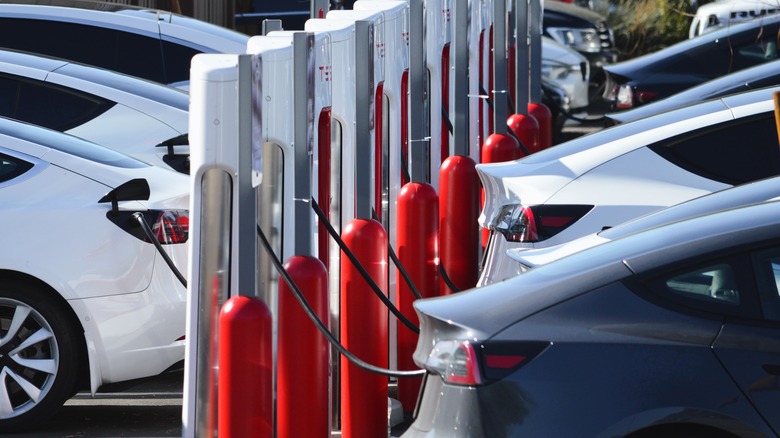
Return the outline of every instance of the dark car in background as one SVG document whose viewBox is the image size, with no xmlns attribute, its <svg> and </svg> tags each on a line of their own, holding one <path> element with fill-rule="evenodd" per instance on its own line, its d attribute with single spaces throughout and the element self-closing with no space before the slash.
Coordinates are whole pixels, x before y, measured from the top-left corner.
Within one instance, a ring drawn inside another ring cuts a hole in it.
<svg viewBox="0 0 780 438">
<path fill-rule="evenodd" d="M 610 103 L 613 111 L 618 111 L 636 107 L 665 98 L 699 84 L 738 71 L 777 59 L 778 32 L 780 32 L 780 14 L 773 14 L 731 26 L 690 39 L 685 40 L 655 52 L 605 67 L 607 78 L 605 97 Z"/>
<path fill-rule="evenodd" d="M 780 426 L 780 273 L 780 202 L 769 202 L 713 213 L 632 234 L 536 267 L 508 280 L 447 296 L 418 300 L 413 304 L 420 320 L 420 337 L 413 356 L 416 364 L 427 371 L 415 420 L 402 437 L 550 437 L 701 438 L 776 437 Z"/>
<path fill-rule="evenodd" d="M 707 100 L 751 90 L 774 86 L 780 84 L 780 60 L 775 60 L 714 79 L 654 102 L 628 110 L 605 114 L 612 124 L 624 123 Z"/>
</svg>

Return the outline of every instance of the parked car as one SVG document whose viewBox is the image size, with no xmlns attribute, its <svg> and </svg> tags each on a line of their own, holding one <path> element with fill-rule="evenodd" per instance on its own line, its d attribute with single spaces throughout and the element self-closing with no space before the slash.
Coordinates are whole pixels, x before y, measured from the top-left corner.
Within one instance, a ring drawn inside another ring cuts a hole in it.
<svg viewBox="0 0 780 438">
<path fill-rule="evenodd" d="M 591 100 L 602 98 L 605 81 L 603 66 L 618 62 L 618 53 L 615 45 L 613 32 L 605 17 L 589 9 L 559 1 L 549 1 L 543 3 L 544 8 L 543 17 L 543 35 L 549 37 L 566 46 L 570 47 L 579 52 L 588 59 L 590 66 Z"/>
<path fill-rule="evenodd" d="M 70 135 L 0 117 L 0 219 L 7 231 L 0 238 L 0 375 L 0 429 L 4 434 L 40 425 L 77 391 L 86 390 L 94 393 L 104 385 L 157 375 L 180 365 L 184 355 L 186 288 L 146 235 L 135 213 L 141 215 L 182 277 L 186 276 L 189 196 L 189 176 L 146 163 Z"/>
<path fill-rule="evenodd" d="M 0 116 L 12 118 L 68 133 L 119 151 L 152 164 L 168 167 L 183 173 L 189 173 L 189 148 L 188 141 L 189 95 L 182 90 L 103 69 L 45 56 L 0 49 Z"/>
<path fill-rule="evenodd" d="M 659 209 L 726 188 L 780 174 L 780 150 L 774 114 L 774 94 L 780 86 L 725 97 L 608 128 L 567 142 L 512 162 L 480 164 L 476 167 L 485 192 L 485 203 L 479 219 L 480 225 L 490 230 L 478 286 L 505 279 L 516 263 L 506 258 L 507 250 L 515 248 L 536 248 L 552 246 L 619 224 Z"/>
<path fill-rule="evenodd" d="M 780 359 L 780 222 L 780 202 L 770 202 L 715 213 L 630 235 L 535 268 L 506 281 L 447 296 L 415 301 L 414 306 L 420 321 L 419 339 L 413 357 L 416 364 L 427 371 L 413 424 L 405 431 L 403 438 L 443 436 L 472 438 L 506 436 L 561 437 L 775 437 L 780 426 L 778 379 Z"/>
<path fill-rule="evenodd" d="M 191 58 L 198 53 L 244 53 L 248 39 L 247 35 L 199 20 L 166 11 L 136 7 L 115 3 L 79 0 L 0 0 L 0 47 L 42 54 L 100 67 L 162 83 L 187 87 Z"/>
<path fill-rule="evenodd" d="M 780 14 L 773 14 L 718 30 L 692 39 L 688 39 L 652 53 L 605 67 L 607 82 L 605 97 L 610 102 L 614 111 L 637 107 L 669 96 L 712 79 L 777 59 L 777 35 L 780 30 Z"/>
<path fill-rule="evenodd" d="M 517 262 L 515 275 L 543 264 L 551 262 L 580 251 L 632 234 L 678 221 L 719 211 L 771 200 L 780 200 L 780 177 L 773 177 L 721 190 L 670 207 L 664 208 L 618 225 L 554 246 L 535 249 L 520 248 L 507 251 L 507 256 Z"/>
<path fill-rule="evenodd" d="M 632 109 L 605 114 L 611 123 L 624 123 L 652 115 L 719 97 L 776 85 L 780 85 L 780 60 L 776 60 L 765 63 L 716 78 L 674 94 L 668 97 Z"/>
<path fill-rule="evenodd" d="M 733 24 L 769 14 L 780 12 L 780 0 L 718 0 L 713 2 L 704 4 L 698 7 L 690 25 L 689 32 L 689 37 L 691 38 L 729 26 Z"/>
<path fill-rule="evenodd" d="M 546 80 L 555 84 L 564 90 L 569 97 L 569 103 L 570 111 L 579 112 L 585 111 L 590 104 L 589 93 L 589 85 L 590 69 L 588 60 L 578 52 L 548 37 L 542 37 L 542 55 L 541 76 Z"/>
</svg>

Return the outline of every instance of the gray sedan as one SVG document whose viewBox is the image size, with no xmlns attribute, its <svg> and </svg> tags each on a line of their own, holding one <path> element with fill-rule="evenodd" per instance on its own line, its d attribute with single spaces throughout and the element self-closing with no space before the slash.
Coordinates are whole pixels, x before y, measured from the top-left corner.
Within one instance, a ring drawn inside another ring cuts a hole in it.
<svg viewBox="0 0 780 438">
<path fill-rule="evenodd" d="M 428 371 L 414 421 L 404 437 L 486 437 L 509 436 L 556 437 L 776 437 L 780 427 L 780 233 L 780 202 L 766 202 L 697 217 L 619 238 L 532 269 L 509 280 L 449 296 L 416 301 L 421 330 L 414 361 Z"/>
</svg>

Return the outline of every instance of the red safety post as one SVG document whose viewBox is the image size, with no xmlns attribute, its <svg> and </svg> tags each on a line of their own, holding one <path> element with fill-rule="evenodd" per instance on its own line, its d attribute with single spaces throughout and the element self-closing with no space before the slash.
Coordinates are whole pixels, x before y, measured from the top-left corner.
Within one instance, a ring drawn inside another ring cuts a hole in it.
<svg viewBox="0 0 780 438">
<path fill-rule="evenodd" d="M 527 114 L 512 114 L 507 121 L 507 125 L 519 140 L 522 146 L 528 154 L 532 154 L 541 150 L 540 130 L 540 126 L 536 119 L 532 116 Z"/>
<path fill-rule="evenodd" d="M 388 310 L 347 256 L 341 255 L 340 338 L 342 345 L 361 360 L 376 366 L 386 368 L 388 364 Z M 388 386 L 387 377 L 362 369 L 343 356 L 340 361 L 341 377 L 341 387 L 342 438 L 356 438 L 387 436 L 388 424 Z M 369 219 L 354 219 L 347 224 L 342 234 L 342 239 L 380 289 L 387 295 L 388 281 L 388 241 L 386 232 L 379 222 Z"/>
<path fill-rule="evenodd" d="M 478 278 L 480 245 L 478 218 L 480 210 L 480 182 L 476 169 L 476 163 L 468 156 L 452 156 L 445 161 L 440 170 L 440 188 L 439 209 L 440 219 L 439 232 L 440 262 L 444 272 L 459 291 L 476 286 Z M 442 280 L 440 287 L 440 295 L 446 295 L 455 292 Z"/>
<path fill-rule="evenodd" d="M 285 281 L 280 278 L 278 313 L 277 437 L 282 438 L 313 437 L 330 438 L 329 353 L 329 344 L 326 338 L 311 320 Z M 328 296 L 328 273 L 323 263 L 318 258 L 303 256 L 294 256 L 285 263 L 285 268 L 318 318 L 327 326 L 329 321 Z"/>
<path fill-rule="evenodd" d="M 524 153 L 516 139 L 509 135 L 493 133 L 488 137 L 482 147 L 480 161 L 482 163 L 490 163 L 510 161 L 524 157 Z M 485 247 L 490 233 L 487 229 L 482 229 L 482 246 Z M 484 205 L 484 190 L 481 193 L 481 205 Z"/>
<path fill-rule="evenodd" d="M 401 188 L 398 197 L 397 222 L 397 239 L 396 248 L 398 259 L 423 297 L 433 297 L 439 295 L 438 252 L 439 214 L 439 203 L 438 196 L 432 185 L 424 183 L 408 183 Z M 412 359 L 412 355 L 417 343 L 418 335 L 399 322 L 397 333 L 397 361 L 399 369 L 409 370 L 417 368 Z M 398 380 L 398 399 L 406 413 L 414 410 L 422 378 L 404 378 Z M 412 305 L 415 298 L 410 287 L 399 273 L 397 284 L 397 305 L 402 314 L 414 324 L 420 324 Z"/>
<path fill-rule="evenodd" d="M 272 377 L 273 367 L 272 344 L 272 316 L 266 305 L 258 299 L 245 296 L 236 296 L 227 300 L 223 306 L 219 316 L 218 332 L 218 422 L 217 428 L 219 437 L 238 438 L 250 437 L 257 438 L 273 437 L 273 390 Z"/>
<path fill-rule="evenodd" d="M 552 127 L 553 123 L 551 111 L 547 106 L 542 103 L 534 103 L 532 102 L 528 104 L 528 114 L 532 116 L 538 123 L 539 129 L 539 150 L 543 150 L 552 146 Z"/>
</svg>

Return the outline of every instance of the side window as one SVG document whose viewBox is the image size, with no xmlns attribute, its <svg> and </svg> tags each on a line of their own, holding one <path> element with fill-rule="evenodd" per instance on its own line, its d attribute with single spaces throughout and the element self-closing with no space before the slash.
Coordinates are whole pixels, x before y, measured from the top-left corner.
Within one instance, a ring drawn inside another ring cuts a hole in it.
<svg viewBox="0 0 780 438">
<path fill-rule="evenodd" d="M 675 275 L 664 280 L 666 290 L 673 294 L 693 299 L 737 305 L 741 302 L 734 271 L 730 265 L 725 263 L 719 263 L 698 268 Z"/>
<path fill-rule="evenodd" d="M 32 168 L 33 164 L 23 160 L 0 153 L 0 183 L 8 181 L 23 174 Z"/>
<path fill-rule="evenodd" d="M 725 257 L 679 268 L 675 266 L 646 278 L 643 282 L 650 293 L 647 298 L 662 305 L 669 305 L 719 316 L 730 316 L 755 319 L 761 318 L 750 259 L 747 254 Z"/>
<path fill-rule="evenodd" d="M 166 79 L 165 83 L 169 84 L 179 82 L 190 80 L 190 67 L 192 58 L 201 51 L 196 49 L 172 42 L 168 41 L 162 41 L 162 46 Z"/>
<path fill-rule="evenodd" d="M 0 18 L 0 46 L 66 59 L 160 82 L 165 81 L 159 37 L 141 35 L 101 27 L 54 21 L 13 18 Z"/>
<path fill-rule="evenodd" d="M 753 262 L 756 273 L 757 283 L 762 310 L 765 319 L 780 321 L 780 248 L 774 248 L 758 252 L 753 254 Z"/>
<path fill-rule="evenodd" d="M 653 145 L 650 149 L 674 164 L 692 173 L 727 184 L 736 185 L 780 174 L 780 152 L 775 121 L 772 113 L 768 113 L 746 120 L 727 122 L 715 128 L 699 131 L 690 136 L 674 139 L 670 142 Z"/>
<path fill-rule="evenodd" d="M 114 102 L 108 101 L 99 97 L 44 82 L 31 80 L 11 75 L 0 75 L 0 102 L 6 102 L 0 105 L 0 115 L 60 131 L 66 131 L 87 122 L 101 114 L 113 106 Z M 15 105 L 9 104 L 15 101 Z"/>
</svg>

